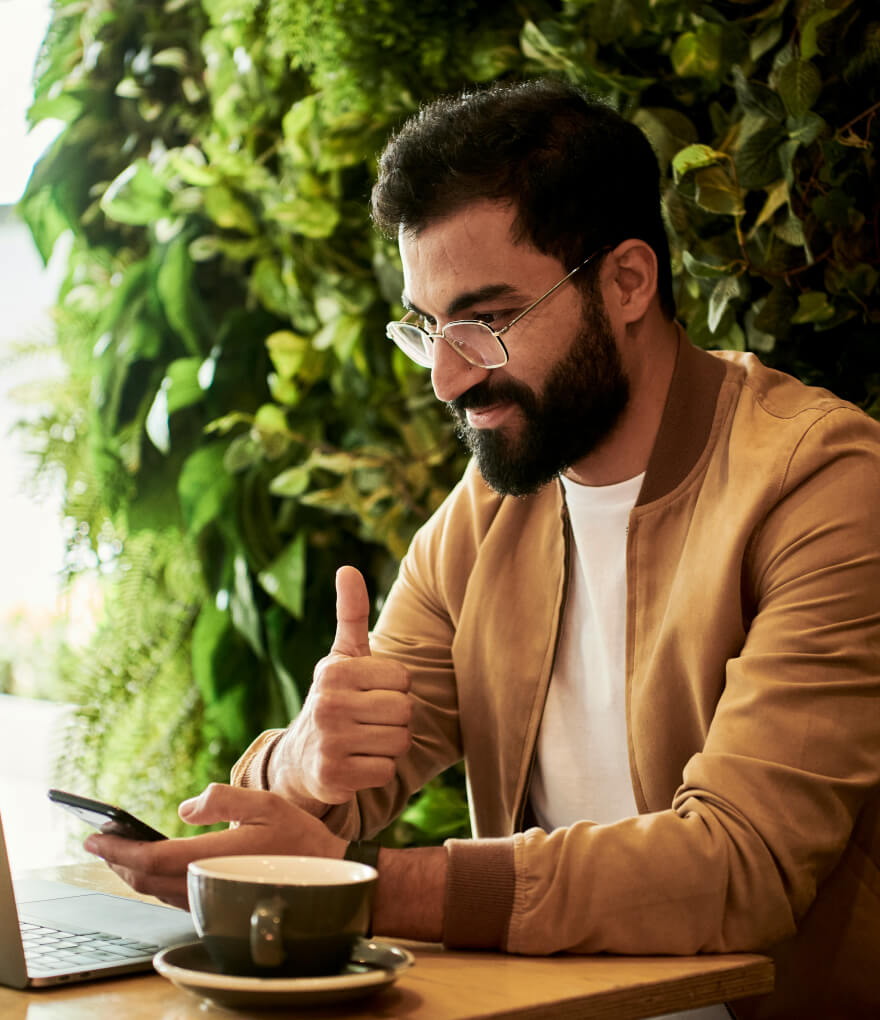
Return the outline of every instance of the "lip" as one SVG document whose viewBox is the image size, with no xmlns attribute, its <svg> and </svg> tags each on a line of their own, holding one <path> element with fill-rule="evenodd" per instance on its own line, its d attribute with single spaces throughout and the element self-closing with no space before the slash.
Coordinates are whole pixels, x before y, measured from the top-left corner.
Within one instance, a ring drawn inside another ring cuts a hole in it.
<svg viewBox="0 0 880 1020">
<path fill-rule="evenodd" d="M 498 427 L 511 410 L 512 405 L 508 403 L 498 403 L 486 407 L 474 408 L 467 408 L 466 413 L 468 424 L 475 429 L 489 429 Z"/>
</svg>

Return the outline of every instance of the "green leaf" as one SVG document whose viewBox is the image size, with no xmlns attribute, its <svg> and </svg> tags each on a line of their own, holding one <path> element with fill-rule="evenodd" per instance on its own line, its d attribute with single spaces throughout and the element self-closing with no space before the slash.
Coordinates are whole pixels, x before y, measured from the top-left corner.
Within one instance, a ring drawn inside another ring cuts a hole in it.
<svg viewBox="0 0 880 1020">
<path fill-rule="evenodd" d="M 818 32 L 822 25 L 834 18 L 844 9 L 848 6 L 851 0 L 844 0 L 832 7 L 824 7 L 818 10 L 813 10 L 800 27 L 800 49 L 801 57 L 805 60 L 809 60 L 822 53 L 818 43 Z M 809 6 L 805 6 L 805 10 L 809 10 Z"/>
<path fill-rule="evenodd" d="M 167 319 L 190 353 L 202 359 L 198 298 L 194 286 L 194 266 L 189 253 L 189 243 L 183 235 L 179 235 L 166 246 L 156 278 L 156 289 L 161 301 Z"/>
<path fill-rule="evenodd" d="M 814 112 L 810 111 L 801 116 L 788 118 L 786 124 L 789 137 L 800 145 L 807 146 L 813 143 L 827 126 L 823 118 Z"/>
<path fill-rule="evenodd" d="M 727 162 L 729 158 L 727 154 L 704 144 L 692 144 L 679 151 L 672 160 L 672 165 L 674 180 L 676 184 L 687 174 L 699 169 L 710 167 Z"/>
<path fill-rule="evenodd" d="M 310 342 L 307 338 L 290 330 L 282 330 L 272 333 L 266 340 L 266 346 L 273 364 L 280 377 L 286 380 L 294 378 L 299 371 L 310 348 Z"/>
<path fill-rule="evenodd" d="M 645 107 L 637 110 L 633 116 L 633 122 L 646 134 L 663 168 L 671 163 L 675 155 L 697 140 L 697 131 L 692 121 L 678 110 L 656 107 Z M 397 289 L 398 295 L 401 289 L 399 283 Z"/>
<path fill-rule="evenodd" d="M 310 482 L 310 471 L 307 465 L 298 465 L 285 469 L 273 478 L 269 487 L 271 493 L 276 496 L 294 498 L 299 496 L 307 490 Z"/>
<path fill-rule="evenodd" d="M 718 280 L 714 287 L 710 296 L 707 320 L 710 332 L 716 332 L 730 300 L 740 295 L 741 291 L 739 278 L 735 276 L 728 276 Z"/>
<path fill-rule="evenodd" d="M 785 117 L 785 107 L 779 94 L 772 89 L 760 82 L 747 80 L 740 67 L 736 66 L 733 70 L 735 89 L 740 104 L 745 112 L 769 118 L 774 121 L 781 122 Z"/>
<path fill-rule="evenodd" d="M 783 179 L 775 182 L 767 191 L 767 198 L 752 228 L 753 236 L 764 223 L 771 221 L 777 210 L 789 201 L 789 192 L 787 182 Z"/>
<path fill-rule="evenodd" d="M 347 361 L 350 357 L 354 348 L 361 338 L 363 327 L 363 319 L 358 316 L 343 315 L 326 324 L 314 337 L 312 342 L 315 350 L 323 350 L 332 349 L 341 361 Z"/>
<path fill-rule="evenodd" d="M 443 785 L 434 780 L 425 787 L 422 793 L 403 813 L 402 820 L 439 841 L 452 837 L 468 827 L 468 811 L 466 798 L 460 791 L 452 787 Z"/>
<path fill-rule="evenodd" d="M 222 185 L 215 185 L 204 188 L 203 193 L 205 212 L 212 221 L 223 229 L 236 230 L 249 235 L 257 235 L 259 228 L 256 218 L 244 201 L 233 193 L 229 188 Z"/>
<path fill-rule="evenodd" d="M 571 70 L 573 65 L 563 49 L 550 41 L 545 33 L 547 29 L 544 25 L 540 27 L 531 20 L 526 20 L 520 34 L 520 45 L 525 56 L 547 70 Z"/>
<path fill-rule="evenodd" d="M 178 494 L 184 519 L 189 532 L 194 535 L 198 534 L 212 521 L 228 512 L 230 499 L 233 492 L 233 481 L 224 466 L 225 445 L 211 444 L 195 451 L 184 461 L 178 480 Z"/>
<path fill-rule="evenodd" d="M 695 200 L 700 207 L 708 211 L 724 215 L 738 216 L 745 212 L 740 191 L 723 166 L 714 166 L 703 170 L 696 171 L 695 176 L 696 187 Z"/>
<path fill-rule="evenodd" d="M 821 76 L 815 65 L 806 60 L 794 59 L 784 65 L 779 71 L 776 82 L 779 93 L 789 114 L 795 118 L 803 117 L 813 106 L 822 91 L 822 81 Z"/>
<path fill-rule="evenodd" d="M 774 125 L 757 130 L 747 137 L 742 145 L 738 147 L 735 156 L 738 182 L 741 187 L 747 189 L 758 189 L 770 185 L 779 179 L 782 173 L 778 149 L 779 145 L 786 137 L 781 127 Z"/>
<path fill-rule="evenodd" d="M 812 291 L 799 294 L 797 310 L 792 317 L 792 322 L 796 324 L 815 324 L 825 322 L 834 316 L 835 310 L 828 300 L 828 296 L 823 292 Z"/>
<path fill-rule="evenodd" d="M 297 234 L 311 238 L 324 238 L 332 235 L 340 220 L 340 211 L 337 204 L 328 200 L 314 197 L 292 199 L 271 207 L 270 214 L 273 220 Z"/>
<path fill-rule="evenodd" d="M 169 214 L 171 196 L 164 184 L 157 179 L 150 164 L 146 160 L 138 159 L 116 177 L 106 189 L 100 201 L 100 206 L 105 215 L 118 222 L 134 225 L 148 225 Z"/>
<path fill-rule="evenodd" d="M 682 254 L 683 263 L 687 271 L 693 276 L 699 278 L 713 278 L 726 277 L 741 267 L 742 263 L 735 261 L 725 261 L 713 256 L 706 256 L 702 259 L 698 259 L 686 249 Z"/>
<path fill-rule="evenodd" d="M 721 70 L 722 57 L 723 29 L 717 24 L 706 22 L 698 27 L 696 31 L 687 32 L 678 37 L 673 46 L 670 57 L 675 73 L 680 77 L 716 78 Z"/>
<path fill-rule="evenodd" d="M 236 631 L 242 635 L 259 659 L 265 656 L 260 613 L 255 600 L 249 568 L 245 556 L 240 552 L 235 555 L 233 562 L 234 582 L 229 603 L 230 616 Z"/>
<path fill-rule="evenodd" d="M 204 397 L 204 391 L 199 381 L 199 373 L 203 363 L 199 358 L 186 358 L 171 362 L 156 394 L 146 418 L 145 427 L 148 436 L 160 452 L 167 454 L 170 449 L 170 437 L 169 418 L 176 411 L 196 403 Z"/>
<path fill-rule="evenodd" d="M 304 615 L 306 568 L 306 531 L 300 530 L 293 541 L 288 544 L 280 555 L 264 570 L 259 575 L 259 582 L 267 593 L 277 602 L 283 606 L 297 619 L 302 619 Z"/>
</svg>

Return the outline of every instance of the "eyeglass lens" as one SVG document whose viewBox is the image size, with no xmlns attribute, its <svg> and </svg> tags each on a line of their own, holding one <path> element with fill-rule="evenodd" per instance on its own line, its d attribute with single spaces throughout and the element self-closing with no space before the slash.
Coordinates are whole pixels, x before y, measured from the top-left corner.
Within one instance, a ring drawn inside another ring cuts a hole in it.
<svg viewBox="0 0 880 1020">
<path fill-rule="evenodd" d="M 449 323 L 445 328 L 443 335 L 447 343 L 471 364 L 486 369 L 500 367 L 506 363 L 507 359 L 503 346 L 489 327 L 476 321 L 468 322 Z M 388 325 L 388 335 L 408 356 L 424 367 L 432 367 L 434 358 L 434 341 L 422 330 L 413 324 L 395 322 Z"/>
</svg>

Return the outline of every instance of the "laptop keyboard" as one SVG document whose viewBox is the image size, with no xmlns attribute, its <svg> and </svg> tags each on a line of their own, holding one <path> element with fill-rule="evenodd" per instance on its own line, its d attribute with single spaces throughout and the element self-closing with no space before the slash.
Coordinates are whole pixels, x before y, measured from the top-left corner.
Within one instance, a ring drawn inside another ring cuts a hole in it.
<svg viewBox="0 0 880 1020">
<path fill-rule="evenodd" d="M 28 922 L 21 921 L 20 925 L 23 945 L 29 972 L 34 974 L 87 965 L 104 965 L 153 956 L 160 946 L 102 932 L 82 932 L 72 933 Z"/>
</svg>

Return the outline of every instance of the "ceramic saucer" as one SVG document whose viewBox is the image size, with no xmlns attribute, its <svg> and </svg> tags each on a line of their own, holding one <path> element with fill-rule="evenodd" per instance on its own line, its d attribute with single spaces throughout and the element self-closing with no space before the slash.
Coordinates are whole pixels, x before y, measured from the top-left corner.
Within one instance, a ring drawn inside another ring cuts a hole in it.
<svg viewBox="0 0 880 1020">
<path fill-rule="evenodd" d="M 221 973 L 208 955 L 200 941 L 165 949 L 155 956 L 153 962 L 157 971 L 180 988 L 227 1008 L 297 1008 L 341 1002 L 371 994 L 394 982 L 401 972 L 413 964 L 414 958 L 409 951 L 391 944 L 360 939 L 354 947 L 350 961 L 340 974 L 321 977 L 287 977 L 267 978 L 238 976 Z"/>
</svg>

